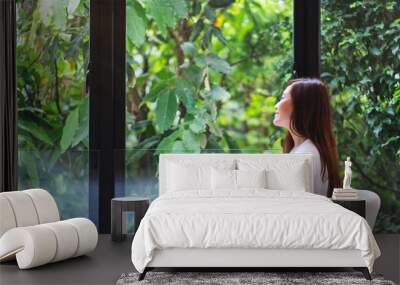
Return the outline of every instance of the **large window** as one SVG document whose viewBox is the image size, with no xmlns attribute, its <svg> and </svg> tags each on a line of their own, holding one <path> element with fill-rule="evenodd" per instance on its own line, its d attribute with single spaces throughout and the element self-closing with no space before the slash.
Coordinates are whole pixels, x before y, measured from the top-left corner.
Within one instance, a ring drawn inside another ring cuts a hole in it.
<svg viewBox="0 0 400 285">
<path fill-rule="evenodd" d="M 246 1 L 165 1 L 165 6 L 159 1 L 132 1 L 127 1 L 126 55 L 127 59 L 126 180 L 125 194 L 146 195 L 153 198 L 158 195 L 157 176 L 157 154 L 169 152 L 182 153 L 217 152 L 252 152 L 281 151 L 280 141 L 282 131 L 272 126 L 274 106 L 292 73 L 293 59 L 292 37 L 293 33 L 293 1 L 274 1 L 268 0 Z M 175 8 L 168 4 L 175 3 Z"/>
<path fill-rule="evenodd" d="M 400 115 L 400 7 L 397 1 L 330 1 L 322 0 L 321 5 L 321 77 L 329 84 L 333 97 L 334 120 L 337 136 L 338 149 L 341 161 L 345 160 L 347 156 L 351 156 L 353 163 L 353 180 L 352 184 L 354 188 L 372 190 L 379 194 L 383 204 L 374 230 L 379 232 L 400 233 L 400 227 Z"/>
<path fill-rule="evenodd" d="M 63 217 L 88 216 L 89 204 L 103 212 L 99 219 L 105 232 L 109 224 L 109 199 L 114 195 L 144 195 L 154 198 L 158 195 L 157 174 L 158 154 L 167 152 L 184 153 L 215 152 L 281 152 L 282 130 L 271 125 L 275 104 L 292 73 L 294 62 L 297 76 L 318 74 L 318 9 L 318 1 L 286 1 L 258 0 L 246 1 L 126 0 L 126 35 L 124 29 L 125 12 L 119 5 L 125 1 L 92 0 L 92 17 L 89 17 L 89 0 L 17 0 L 17 71 L 19 170 L 19 188 L 41 187 L 47 189 L 55 196 Z M 400 165 L 400 108 L 400 8 L 395 1 L 321 1 L 321 77 L 328 83 L 333 96 L 334 122 L 341 161 L 350 155 L 354 162 L 354 187 L 376 191 L 381 196 L 382 208 L 375 231 L 400 232 L 400 180 L 397 172 Z M 89 38 L 91 38 L 91 70 L 96 76 L 90 79 L 91 101 L 87 95 L 86 80 L 89 58 Z M 126 41 L 126 75 L 121 63 Z M 100 190 L 89 198 L 98 177 Z M 126 110 L 123 96 L 124 74 L 126 78 Z M 120 129 L 125 114 L 126 138 Z M 121 169 L 120 158 L 125 158 L 125 178 Z M 91 135 L 90 145 L 88 137 L 90 117 Z M 93 28 L 89 32 L 89 19 Z M 89 103 L 92 111 L 89 117 Z"/>
<path fill-rule="evenodd" d="M 19 188 L 23 189 L 39 187 L 48 190 L 55 198 L 63 218 L 79 216 L 88 216 L 88 186 L 88 157 L 89 100 L 86 94 L 86 73 L 89 57 L 89 0 L 72 0 L 68 1 L 48 0 L 18 0 L 17 5 L 17 77 L 19 168 Z"/>
</svg>

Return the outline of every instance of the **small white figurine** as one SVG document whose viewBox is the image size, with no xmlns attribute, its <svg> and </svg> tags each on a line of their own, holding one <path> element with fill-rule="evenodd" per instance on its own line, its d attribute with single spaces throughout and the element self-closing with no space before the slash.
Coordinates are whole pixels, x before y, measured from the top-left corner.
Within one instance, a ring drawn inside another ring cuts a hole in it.
<svg viewBox="0 0 400 285">
<path fill-rule="evenodd" d="M 350 161 L 350 157 L 347 157 L 347 160 L 345 162 L 345 167 L 343 185 L 343 189 L 352 189 L 351 187 L 352 169 L 351 171 L 352 162 Z"/>
</svg>

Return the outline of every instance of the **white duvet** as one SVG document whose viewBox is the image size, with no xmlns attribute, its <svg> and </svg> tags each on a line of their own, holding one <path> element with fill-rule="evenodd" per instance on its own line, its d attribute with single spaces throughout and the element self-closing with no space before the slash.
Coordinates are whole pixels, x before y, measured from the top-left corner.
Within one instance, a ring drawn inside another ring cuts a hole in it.
<svg viewBox="0 0 400 285">
<path fill-rule="evenodd" d="M 145 216 L 141 222 L 132 244 L 132 261 L 136 269 L 141 273 L 152 258 L 155 249 L 176 248 L 278 248 L 325 249 L 359 249 L 367 267 L 372 272 L 374 260 L 380 256 L 380 252 L 369 226 L 365 219 L 322 196 L 304 192 L 249 189 L 245 190 L 215 194 L 193 191 L 171 192 L 161 196 L 153 202 Z"/>
</svg>

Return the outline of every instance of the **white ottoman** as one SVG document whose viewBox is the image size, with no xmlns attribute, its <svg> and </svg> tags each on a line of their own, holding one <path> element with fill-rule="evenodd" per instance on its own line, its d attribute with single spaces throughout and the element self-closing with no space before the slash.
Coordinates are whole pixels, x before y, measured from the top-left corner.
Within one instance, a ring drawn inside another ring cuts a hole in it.
<svg viewBox="0 0 400 285">
<path fill-rule="evenodd" d="M 31 189 L 31 190 L 0 193 L 0 261 L 4 261 L 16 258 L 18 265 L 20 269 L 26 269 L 83 255 L 95 249 L 98 239 L 98 235 L 96 227 L 90 220 L 83 218 L 77 218 L 61 221 L 59 221 L 59 214 L 57 206 L 53 198 L 47 191 L 40 189 Z"/>
</svg>

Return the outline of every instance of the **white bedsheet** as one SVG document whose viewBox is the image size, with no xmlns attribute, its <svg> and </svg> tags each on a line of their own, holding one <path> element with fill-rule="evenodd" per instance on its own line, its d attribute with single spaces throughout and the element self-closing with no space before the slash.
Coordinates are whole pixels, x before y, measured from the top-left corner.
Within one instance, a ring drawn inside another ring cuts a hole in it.
<svg viewBox="0 0 400 285">
<path fill-rule="evenodd" d="M 141 273 L 151 260 L 155 249 L 176 248 L 259 248 L 322 249 L 359 249 L 367 267 L 372 272 L 374 260 L 380 256 L 380 252 L 370 228 L 365 219 L 322 196 L 305 192 L 250 189 L 232 192 L 221 192 L 217 195 L 209 193 L 192 191 L 173 192 L 162 195 L 152 203 L 147 213 L 141 222 L 132 244 L 132 261 L 136 269 Z"/>
</svg>

